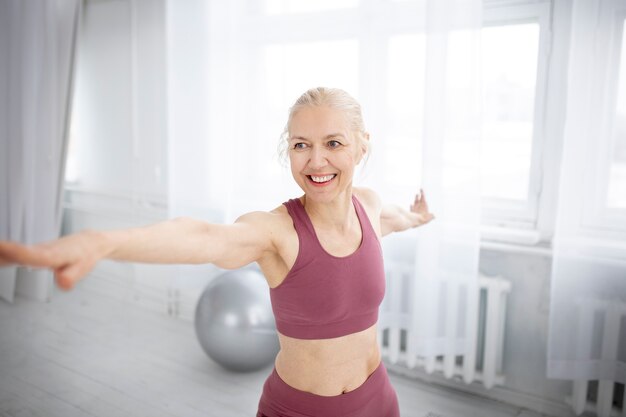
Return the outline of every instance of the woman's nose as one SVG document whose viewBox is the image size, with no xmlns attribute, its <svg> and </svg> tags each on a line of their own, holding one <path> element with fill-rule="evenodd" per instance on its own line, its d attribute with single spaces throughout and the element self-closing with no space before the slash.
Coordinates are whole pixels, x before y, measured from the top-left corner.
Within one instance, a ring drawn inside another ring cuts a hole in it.
<svg viewBox="0 0 626 417">
<path fill-rule="evenodd" d="M 319 168 L 324 167 L 327 163 L 327 159 L 326 152 L 323 148 L 317 147 L 312 147 L 310 155 L 309 166 L 312 168 Z"/>
</svg>

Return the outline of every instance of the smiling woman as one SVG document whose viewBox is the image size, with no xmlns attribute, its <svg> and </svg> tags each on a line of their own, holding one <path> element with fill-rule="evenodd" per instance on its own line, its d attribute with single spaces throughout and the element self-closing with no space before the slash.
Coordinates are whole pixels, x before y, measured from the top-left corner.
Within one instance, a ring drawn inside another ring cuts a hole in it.
<svg viewBox="0 0 626 417">
<path fill-rule="evenodd" d="M 423 195 L 419 194 L 409 210 L 383 206 L 374 190 L 352 187 L 354 170 L 366 154 L 369 137 L 364 128 L 359 105 L 349 94 L 339 89 L 316 88 L 305 92 L 291 109 L 285 137 L 293 178 L 304 193 L 267 212 L 259 211 L 243 214 L 231 225 L 207 223 L 189 218 L 179 218 L 145 227 L 103 232 L 88 231 L 30 247 L 11 242 L 0 242 L 0 264 L 16 263 L 53 269 L 60 287 L 70 289 L 102 259 L 155 263 L 211 263 L 223 268 L 240 268 L 251 262 L 258 263 L 268 283 L 279 334 L 280 350 L 275 361 L 275 369 L 265 383 L 257 416 L 264 417 L 316 415 L 331 416 L 337 415 L 391 417 L 400 416 L 397 398 L 382 362 L 377 337 L 378 310 L 385 292 L 385 278 L 380 240 L 385 234 L 423 225 L 433 219 Z"/>
</svg>

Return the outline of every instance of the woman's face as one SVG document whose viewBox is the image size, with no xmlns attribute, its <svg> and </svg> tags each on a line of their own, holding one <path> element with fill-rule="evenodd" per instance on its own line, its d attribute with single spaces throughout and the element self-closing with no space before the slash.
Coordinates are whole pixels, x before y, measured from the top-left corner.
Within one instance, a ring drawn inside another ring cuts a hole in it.
<svg viewBox="0 0 626 417">
<path fill-rule="evenodd" d="M 289 148 L 289 157 L 292 174 L 296 182 L 307 195 L 307 199 L 319 202 L 329 202 L 351 189 L 353 174 L 356 166 L 363 156 L 364 150 L 355 134 L 350 131 L 349 125 L 342 111 L 324 106 L 318 107 L 314 106 L 301 108 L 292 118 L 289 130 L 288 144 Z"/>
</svg>

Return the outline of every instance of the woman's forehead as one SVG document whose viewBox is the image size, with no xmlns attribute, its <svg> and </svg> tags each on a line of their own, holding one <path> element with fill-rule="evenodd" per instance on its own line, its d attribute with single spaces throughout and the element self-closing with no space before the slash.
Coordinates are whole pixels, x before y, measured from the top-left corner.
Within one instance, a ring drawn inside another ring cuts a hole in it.
<svg viewBox="0 0 626 417">
<path fill-rule="evenodd" d="M 344 111 L 338 109 L 325 106 L 309 106 L 299 109 L 293 116 L 289 128 L 289 136 L 292 137 L 296 136 L 300 137 L 317 136 L 321 136 L 325 137 L 329 135 L 338 134 L 348 136 L 349 132 L 349 124 Z"/>
</svg>

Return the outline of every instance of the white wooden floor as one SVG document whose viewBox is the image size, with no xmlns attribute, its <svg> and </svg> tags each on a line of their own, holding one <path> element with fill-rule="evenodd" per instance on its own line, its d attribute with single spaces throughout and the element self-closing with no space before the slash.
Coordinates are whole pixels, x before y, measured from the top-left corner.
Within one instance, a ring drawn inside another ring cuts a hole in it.
<svg viewBox="0 0 626 417">
<path fill-rule="evenodd" d="M 158 417 L 162 416 L 193 417 L 197 416 L 244 417 L 254 416 L 264 380 L 271 371 L 271 367 L 254 373 L 238 374 L 225 371 L 207 357 L 197 342 L 192 323 L 170 318 L 83 288 L 69 293 L 55 292 L 50 304 L 18 299 L 13 305 L 0 301 L 0 417 L 145 416 Z M 527 416 L 535 415 L 514 407 L 392 375 L 392 382 L 398 393 L 402 417 L 474 417 Z"/>
</svg>

